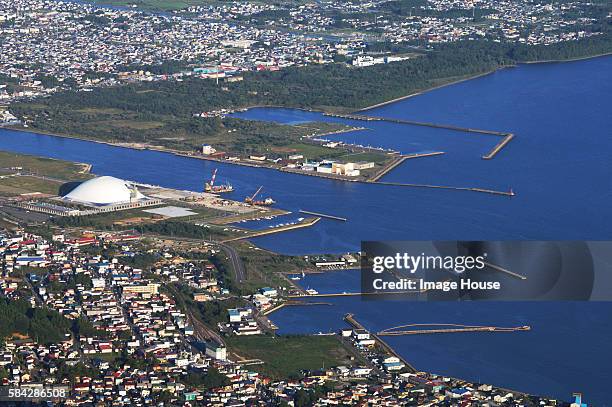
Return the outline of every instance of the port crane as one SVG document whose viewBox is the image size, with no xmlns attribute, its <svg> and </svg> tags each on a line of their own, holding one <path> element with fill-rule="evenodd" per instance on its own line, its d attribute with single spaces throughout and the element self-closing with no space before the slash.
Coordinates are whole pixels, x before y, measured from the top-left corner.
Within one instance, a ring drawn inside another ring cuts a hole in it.
<svg viewBox="0 0 612 407">
<path fill-rule="evenodd" d="M 246 197 L 244 201 L 248 204 L 260 206 L 269 206 L 274 204 L 276 202 L 271 198 L 266 198 L 263 200 L 256 200 L 256 198 L 262 190 L 264 186 L 260 186 L 255 193 L 251 196 Z"/>
<path fill-rule="evenodd" d="M 205 185 L 205 189 L 204 187 L 205 192 L 219 193 L 232 192 L 233 190 L 233 186 L 228 183 L 221 185 L 214 186 L 216 185 L 214 185 L 216 178 L 217 173 L 217 169 L 215 168 L 212 175 L 210 182 L 206 182 Z"/>
<path fill-rule="evenodd" d="M 261 191 L 263 188 L 263 186 L 260 186 L 257 190 L 252 196 L 248 197 L 245 198 L 245 202 L 248 203 L 252 203 L 256 197 Z"/>
</svg>

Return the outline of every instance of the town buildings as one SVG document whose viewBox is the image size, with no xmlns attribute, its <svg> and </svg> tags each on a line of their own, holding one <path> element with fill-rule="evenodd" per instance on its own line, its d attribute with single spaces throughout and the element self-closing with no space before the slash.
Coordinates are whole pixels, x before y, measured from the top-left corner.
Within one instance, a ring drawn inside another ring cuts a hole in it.
<svg viewBox="0 0 612 407">
<path fill-rule="evenodd" d="M 102 8 L 78 2 L 41 0 L 0 0 L 0 37 L 3 45 L 0 57 L 0 103 L 48 95 L 61 89 L 76 88 L 86 91 L 99 86 L 112 86 L 137 81 L 180 80 L 188 75 L 208 80 L 242 81 L 244 72 L 284 69 L 288 67 L 344 61 L 356 67 L 395 62 L 411 57 L 410 52 L 381 54 L 368 52 L 368 43 L 407 44 L 421 50 L 438 43 L 484 39 L 491 41 L 527 44 L 551 44 L 599 35 L 591 3 L 573 1 L 560 3 L 483 0 L 450 2 L 433 0 L 400 12 L 394 11 L 386 1 L 348 3 L 341 1 L 282 6 L 278 4 L 238 2 L 196 7 L 174 13 L 147 13 L 127 8 Z"/>
<path fill-rule="evenodd" d="M 314 405 L 367 405 L 386 406 L 413 405 L 446 406 L 450 405 L 545 406 L 565 406 L 562 402 L 506 390 L 487 385 L 407 369 L 403 361 L 377 347 L 375 338 L 365 329 L 349 328 L 342 330 L 337 336 L 361 356 L 350 366 L 332 366 L 316 371 L 304 371 L 302 378 L 273 381 L 234 360 L 221 340 L 206 339 L 204 347 L 194 346 L 200 339 L 190 312 L 181 305 L 182 297 L 169 294 L 169 284 L 185 284 L 193 289 L 206 290 L 209 296 L 216 298 L 222 294 L 212 265 L 187 262 L 166 262 L 172 256 L 164 249 L 158 249 L 159 264 L 143 270 L 127 265 L 121 256 L 134 256 L 138 251 L 138 242 L 130 238 L 124 243 L 118 234 L 75 239 L 63 233 L 54 233 L 52 241 L 25 231 L 10 232 L 0 231 L 0 306 L 5 307 L 25 301 L 27 307 L 53 313 L 59 321 L 71 321 L 72 328 L 52 339 L 38 340 L 27 335 L 9 335 L 0 345 L 0 386 L 64 386 L 68 394 L 58 402 L 67 406 L 91 405 L 120 406 L 152 404 L 226 406 L 294 404 L 306 395 L 316 395 Z M 227 335 L 262 335 L 256 316 L 263 308 L 255 306 L 229 309 Z M 254 296 L 263 304 L 273 304 L 282 299 L 282 293 L 273 287 L 261 287 Z M 204 387 L 193 384 L 193 378 L 208 376 L 224 378 L 215 385 Z M 95 253 L 96 246 L 115 253 L 112 257 Z M 9 329 L 28 330 L 26 326 L 14 326 Z M 30 330 L 30 334 L 35 337 L 43 331 Z"/>
</svg>

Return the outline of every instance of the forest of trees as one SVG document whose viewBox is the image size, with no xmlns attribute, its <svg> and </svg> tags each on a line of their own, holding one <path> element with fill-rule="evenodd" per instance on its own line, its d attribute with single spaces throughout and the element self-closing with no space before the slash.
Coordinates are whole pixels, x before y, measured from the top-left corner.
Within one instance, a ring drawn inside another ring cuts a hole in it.
<svg viewBox="0 0 612 407">
<path fill-rule="evenodd" d="M 331 391 L 333 391 L 333 386 L 332 386 L 326 382 L 322 385 L 315 386 L 311 389 L 301 389 L 297 391 L 294 397 L 294 405 L 297 407 L 304 407 L 311 406 L 315 405 L 318 400 L 326 394 Z"/>
<path fill-rule="evenodd" d="M 108 338 L 108 332 L 101 330 L 97 329 L 86 317 L 81 316 L 73 321 L 72 329 L 75 334 L 80 337 L 92 337 L 96 336 L 102 338 Z"/>
<path fill-rule="evenodd" d="M 169 221 L 158 222 L 154 223 L 137 225 L 135 229 L 140 233 L 149 233 L 170 236 L 201 239 L 209 239 L 211 235 L 211 231 L 207 228 L 203 228 L 192 223 L 171 220 Z"/>
<path fill-rule="evenodd" d="M 491 46 L 467 44 L 463 47 L 449 47 L 407 61 L 362 68 L 352 68 L 342 64 L 315 65 L 304 67 L 294 67 L 275 72 L 260 72 L 246 73 L 244 81 L 218 86 L 215 82 L 193 78 L 180 82 L 159 82 L 132 84 L 108 88 L 98 88 L 91 92 L 79 92 L 69 91 L 53 95 L 43 101 L 51 110 L 75 107 L 112 108 L 133 112 L 145 112 L 156 115 L 186 116 L 195 112 L 226 108 L 246 107 L 252 105 L 278 105 L 298 107 L 335 107 L 358 108 L 437 85 L 441 79 L 472 75 L 494 69 L 515 62 L 502 52 L 491 52 Z M 21 115 L 28 115 L 28 104 L 15 104 L 12 110 Z"/>
<path fill-rule="evenodd" d="M 70 332 L 72 322 L 55 311 L 42 308 L 31 308 L 27 302 L 22 300 L 12 300 L 0 298 L 0 338 L 5 338 L 15 333 L 26 335 L 40 343 L 44 344 L 54 342 L 59 342 L 65 339 L 64 335 Z"/>
<path fill-rule="evenodd" d="M 198 371 L 189 372 L 183 380 L 186 385 L 198 388 L 204 390 L 208 390 L 229 385 L 230 381 L 226 375 L 222 374 L 214 367 L 209 367 L 206 373 L 196 372 Z"/>
</svg>

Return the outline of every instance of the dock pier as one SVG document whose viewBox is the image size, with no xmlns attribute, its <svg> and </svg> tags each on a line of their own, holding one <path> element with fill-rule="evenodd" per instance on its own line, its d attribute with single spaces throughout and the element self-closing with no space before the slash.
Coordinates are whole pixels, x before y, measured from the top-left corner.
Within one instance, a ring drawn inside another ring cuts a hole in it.
<svg viewBox="0 0 612 407">
<path fill-rule="evenodd" d="M 296 295 L 289 295 L 286 297 L 292 299 L 305 298 L 314 298 L 337 297 L 342 297 L 365 296 L 369 296 L 392 295 L 399 295 L 414 294 L 422 291 L 390 291 L 382 293 L 378 292 L 353 292 L 331 293 L 304 294 Z"/>
<path fill-rule="evenodd" d="M 347 222 L 347 218 L 326 214 L 315 212 L 300 209 L 298 212 L 301 213 L 329 219 L 341 221 Z"/>
<path fill-rule="evenodd" d="M 369 332 L 372 337 L 381 348 L 389 354 L 396 357 L 413 373 L 419 371 L 412 365 L 403 357 L 399 354 L 390 346 L 376 334 Z M 355 319 L 353 314 L 349 313 L 344 316 L 344 321 L 351 325 L 355 329 L 362 329 L 367 331 L 364 326 Z"/>
<path fill-rule="evenodd" d="M 394 327 L 383 330 L 377 333 L 378 336 L 398 336 L 424 334 L 451 333 L 480 332 L 512 332 L 527 331 L 532 330 L 530 326 L 507 327 L 487 326 L 480 326 L 457 324 L 447 324 L 433 323 L 429 324 L 423 323 L 419 323 L 415 324 L 407 324 Z"/>
<path fill-rule="evenodd" d="M 391 171 L 400 165 L 408 159 L 435 156 L 445 154 L 445 152 L 430 152 L 426 153 L 417 153 L 405 155 L 400 155 L 393 158 L 390 163 L 383 168 L 369 179 L 368 178 L 368 182 L 376 182 Z"/>
<path fill-rule="evenodd" d="M 294 224 L 276 227 L 262 230 L 256 231 L 232 238 L 227 239 L 222 241 L 221 243 L 225 243 L 235 241 L 253 238 L 282 232 L 297 229 L 313 226 L 315 224 L 322 218 L 319 217 L 312 218 L 308 218 L 300 222 Z"/>
<path fill-rule="evenodd" d="M 485 266 L 497 271 L 504 273 L 518 279 L 525 280 L 528 278 L 525 276 L 511 271 L 498 265 L 493 264 L 488 262 L 484 262 Z"/>
<path fill-rule="evenodd" d="M 443 129 L 467 133 L 472 133 L 497 136 L 503 137 L 503 140 L 498 143 L 490 152 L 482 157 L 484 159 L 492 159 L 514 138 L 514 134 L 510 133 L 497 131 L 463 127 L 459 126 L 434 123 L 402 119 L 375 117 L 356 114 L 337 114 L 325 113 L 326 116 L 342 118 L 351 120 L 370 121 L 383 121 L 393 123 Z"/>
<path fill-rule="evenodd" d="M 482 158 L 487 160 L 492 159 L 514 138 L 514 134 L 510 133 L 509 133 L 505 135 L 505 136 L 489 153 L 483 156 L 482 157 Z"/>
</svg>

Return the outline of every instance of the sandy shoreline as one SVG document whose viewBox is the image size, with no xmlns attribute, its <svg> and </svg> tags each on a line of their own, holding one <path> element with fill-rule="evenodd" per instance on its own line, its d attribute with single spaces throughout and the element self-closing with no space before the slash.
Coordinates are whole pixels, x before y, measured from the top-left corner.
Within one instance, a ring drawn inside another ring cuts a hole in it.
<svg viewBox="0 0 612 407">
<path fill-rule="evenodd" d="M 509 67 L 513 67 L 514 65 L 505 66 L 498 68 L 474 75 L 466 77 L 452 81 L 423 90 L 389 100 L 365 107 L 360 109 L 354 110 L 354 112 L 362 112 L 370 110 L 407 99 L 421 95 L 427 93 L 431 91 L 471 80 L 486 76 L 494 73 L 501 69 L 505 69 Z"/>
<path fill-rule="evenodd" d="M 572 62 L 581 61 L 585 60 L 598 58 L 602 57 L 611 56 L 612 52 L 608 52 L 608 53 L 599 54 L 590 56 L 580 57 L 568 59 L 554 60 L 544 60 L 538 61 L 522 62 L 521 64 L 529 65 L 538 64 L 559 63 Z"/>
</svg>

